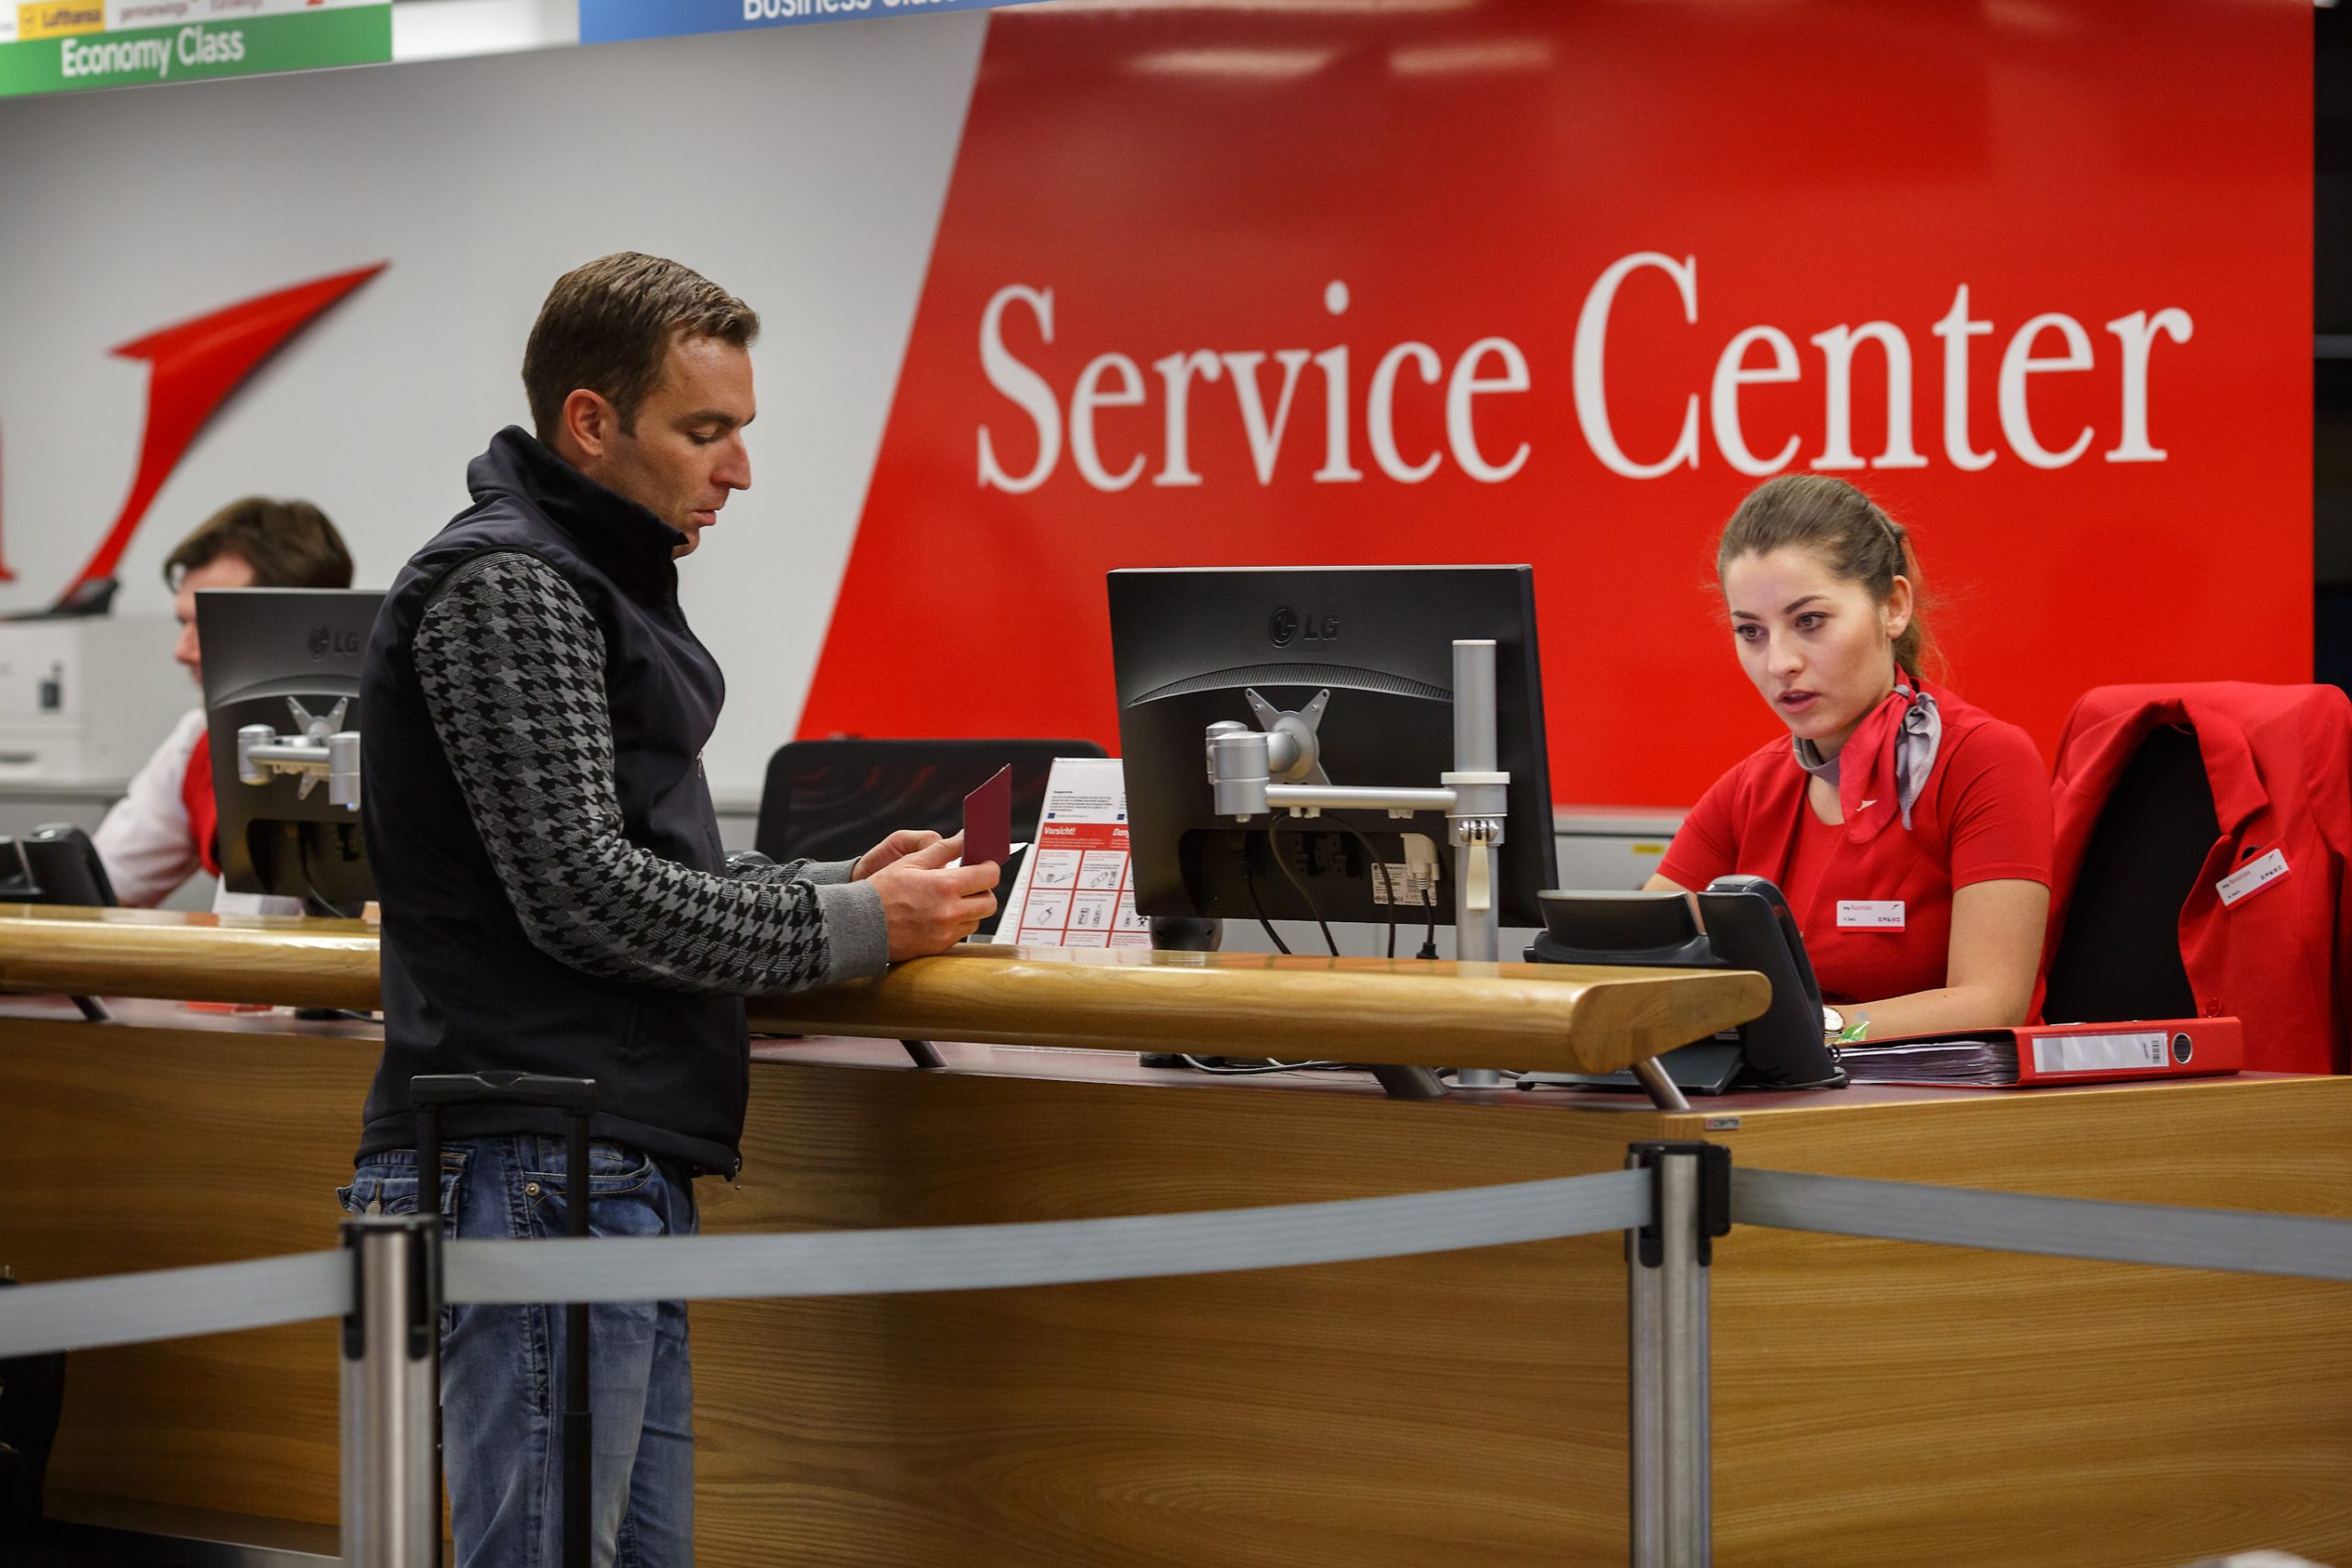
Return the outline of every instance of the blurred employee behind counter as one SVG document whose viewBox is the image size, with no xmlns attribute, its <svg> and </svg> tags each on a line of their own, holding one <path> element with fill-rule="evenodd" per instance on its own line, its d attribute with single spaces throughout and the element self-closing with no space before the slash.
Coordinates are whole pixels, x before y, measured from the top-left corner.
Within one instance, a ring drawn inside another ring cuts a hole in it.
<svg viewBox="0 0 2352 1568">
<path fill-rule="evenodd" d="M 153 907 L 164 901 L 200 867 L 216 877 L 220 873 L 215 839 L 218 822 L 210 750 L 201 699 L 201 659 L 194 597 L 201 590 L 248 588 L 349 588 L 354 575 L 353 560 L 340 535 L 322 511 L 308 502 L 248 497 L 221 508 L 173 548 L 163 568 L 181 630 L 174 656 L 198 685 L 198 705 L 174 727 L 97 828 L 93 839 L 117 897 L 124 906 Z"/>
</svg>

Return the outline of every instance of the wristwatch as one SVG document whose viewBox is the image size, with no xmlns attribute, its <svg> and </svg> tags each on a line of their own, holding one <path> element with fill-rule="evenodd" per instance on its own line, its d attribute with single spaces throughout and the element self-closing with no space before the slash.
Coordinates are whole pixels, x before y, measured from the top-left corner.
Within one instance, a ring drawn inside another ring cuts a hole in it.
<svg viewBox="0 0 2352 1568">
<path fill-rule="evenodd" d="M 1849 1015 L 1840 1010 L 1825 1004 L 1822 1009 L 1825 1043 L 1833 1045 L 1857 1043 L 1868 1038 L 1871 1019 L 1866 1010 L 1856 1008 Z"/>
</svg>

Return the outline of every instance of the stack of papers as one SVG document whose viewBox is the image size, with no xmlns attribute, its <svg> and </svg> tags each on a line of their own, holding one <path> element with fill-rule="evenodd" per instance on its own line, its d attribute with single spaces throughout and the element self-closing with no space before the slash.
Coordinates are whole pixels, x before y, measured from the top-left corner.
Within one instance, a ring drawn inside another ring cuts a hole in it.
<svg viewBox="0 0 2352 1568">
<path fill-rule="evenodd" d="M 2019 1083 L 2018 1047 L 2014 1039 L 1951 1039 L 1840 1046 L 1839 1062 L 1854 1083 L 1914 1083 L 1957 1086 L 2008 1087 Z"/>
</svg>

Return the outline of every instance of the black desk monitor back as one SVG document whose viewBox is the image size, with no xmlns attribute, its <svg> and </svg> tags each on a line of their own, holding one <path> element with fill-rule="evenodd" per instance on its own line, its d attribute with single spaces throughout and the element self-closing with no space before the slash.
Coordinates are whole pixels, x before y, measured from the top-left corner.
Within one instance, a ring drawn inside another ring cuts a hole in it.
<svg viewBox="0 0 2352 1568">
<path fill-rule="evenodd" d="M 1385 921 L 1405 904 L 1407 924 L 1453 921 L 1453 861 L 1445 817 L 1430 812 L 1396 819 L 1382 811 L 1331 810 L 1304 820 L 1281 812 L 1245 825 L 1216 815 L 1205 773 L 1206 727 L 1227 719 L 1263 728 L 1250 693 L 1283 713 L 1299 713 L 1328 691 L 1317 728 L 1322 773 L 1337 785 L 1434 788 L 1453 766 L 1453 644 L 1457 638 L 1495 641 L 1498 767 L 1509 773 L 1505 840 L 1498 858 L 1496 897 L 1504 926 L 1540 925 L 1539 893 L 1557 883 L 1532 568 L 1450 566 L 1127 570 L 1108 574 L 1109 604 L 1137 909 L 1142 915 Z M 1418 834 L 1434 852 L 1433 908 L 1392 869 L 1409 860 L 1402 838 Z"/>
<path fill-rule="evenodd" d="M 301 715 L 325 721 L 340 708 L 337 728 L 365 731 L 357 700 L 362 657 L 383 594 L 375 591 L 318 589 L 205 590 L 195 596 L 219 821 L 218 848 L 224 886 L 232 892 L 304 897 L 340 912 L 353 913 L 375 893 L 357 811 L 334 805 L 320 783 L 278 773 L 255 785 L 239 777 L 237 735 L 242 727 L 263 724 L 280 733 L 299 732 Z"/>
</svg>

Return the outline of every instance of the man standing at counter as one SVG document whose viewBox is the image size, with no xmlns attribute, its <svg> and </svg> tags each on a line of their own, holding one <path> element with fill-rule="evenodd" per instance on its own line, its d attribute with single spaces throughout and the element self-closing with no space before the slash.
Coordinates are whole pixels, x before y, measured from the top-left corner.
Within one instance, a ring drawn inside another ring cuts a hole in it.
<svg viewBox="0 0 2352 1568">
<path fill-rule="evenodd" d="M 698 759 L 724 697 L 721 672 L 682 616 L 674 561 L 693 552 L 733 491 L 749 488 L 754 312 L 678 263 L 627 253 L 586 264 L 556 282 L 530 334 L 522 370 L 537 434 L 508 427 L 468 469 L 473 502 L 413 558 L 388 594 L 365 658 L 365 827 L 381 897 L 386 1053 L 368 1100 L 358 1168 L 343 1201 L 353 1212 L 410 1208 L 417 1191 L 408 1084 L 415 1074 L 510 1069 L 596 1079 L 601 1092 L 591 1165 L 592 1227 L 599 1235 L 688 1234 L 697 1227 L 692 1177 L 735 1174 L 749 1085 L 744 995 L 842 981 L 953 944 L 993 911 L 996 867 L 948 867 L 956 843 L 901 831 L 853 863 L 729 866 Z M 459 1306 L 444 1333 L 444 1419 L 452 1530 L 459 1565 L 552 1565 L 560 1539 L 562 1314 L 553 1308 Z M 693 1562 L 691 1383 L 683 1303 L 596 1307 L 592 1327 L 595 1561 L 660 1567 Z M 448 1111 L 439 1199 L 452 1235 L 503 1238 L 562 1235 L 565 1150 L 554 1113 L 468 1107 Z"/>
</svg>

